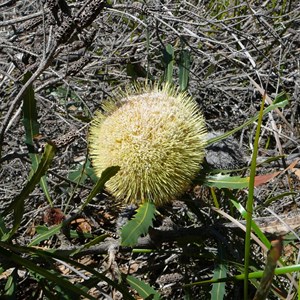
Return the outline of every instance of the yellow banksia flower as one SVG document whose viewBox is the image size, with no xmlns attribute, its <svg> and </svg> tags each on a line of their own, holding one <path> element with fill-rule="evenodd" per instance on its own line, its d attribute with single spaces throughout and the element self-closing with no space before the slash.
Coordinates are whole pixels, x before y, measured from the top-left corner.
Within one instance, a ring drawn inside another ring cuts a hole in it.
<svg viewBox="0 0 300 300">
<path fill-rule="evenodd" d="M 106 103 L 103 107 L 104 112 L 98 112 L 91 125 L 89 135 L 89 151 L 93 166 L 97 176 L 101 175 L 102 171 L 111 166 L 120 166 L 120 171 L 106 183 L 106 188 L 116 199 L 129 203 L 139 204 L 149 201 L 157 205 L 161 205 L 171 201 L 184 192 L 198 173 L 204 154 L 206 130 L 204 118 L 196 102 L 185 93 L 179 92 L 165 84 L 164 88 L 150 87 L 138 88 L 132 93 L 128 92 L 116 101 Z"/>
</svg>

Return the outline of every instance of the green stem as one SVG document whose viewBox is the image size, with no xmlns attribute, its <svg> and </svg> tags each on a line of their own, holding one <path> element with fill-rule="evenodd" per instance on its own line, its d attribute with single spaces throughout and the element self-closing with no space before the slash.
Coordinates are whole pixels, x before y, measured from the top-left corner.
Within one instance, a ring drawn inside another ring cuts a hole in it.
<svg viewBox="0 0 300 300">
<path fill-rule="evenodd" d="M 254 186 L 256 171 L 256 164 L 258 151 L 258 147 L 260 132 L 263 116 L 265 100 L 266 95 L 264 95 L 262 99 L 258 120 L 252 157 L 250 172 L 249 186 L 249 190 L 246 208 L 247 213 L 246 220 L 246 226 L 245 249 L 245 256 L 244 269 L 245 267 L 244 273 L 245 277 L 244 278 L 244 300 L 248 300 L 248 290 L 249 268 L 250 255 L 251 231 L 252 218 L 253 208 L 254 190 Z"/>
</svg>

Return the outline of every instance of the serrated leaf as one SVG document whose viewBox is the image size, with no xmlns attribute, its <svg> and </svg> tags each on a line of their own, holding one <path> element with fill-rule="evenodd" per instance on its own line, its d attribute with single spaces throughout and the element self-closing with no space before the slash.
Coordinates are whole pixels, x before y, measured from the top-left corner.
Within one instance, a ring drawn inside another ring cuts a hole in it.
<svg viewBox="0 0 300 300">
<path fill-rule="evenodd" d="M 121 245 L 123 246 L 127 246 L 131 247 L 135 245 L 137 242 L 139 237 L 147 233 L 150 226 L 152 226 L 153 220 L 155 217 L 155 213 L 156 209 L 154 204 L 149 202 L 144 202 L 137 210 L 137 212 L 132 220 L 131 220 L 122 228 L 121 235 Z"/>
<path fill-rule="evenodd" d="M 130 286 L 138 292 L 139 296 L 143 299 L 148 299 L 159 300 L 161 297 L 159 293 L 154 289 L 146 283 L 130 275 L 129 274 L 126 278 L 126 280 Z"/>
<path fill-rule="evenodd" d="M 181 91 L 185 91 L 187 89 L 189 80 L 190 62 L 191 59 L 189 50 L 185 49 L 183 49 L 180 54 L 179 67 L 179 86 Z"/>
<path fill-rule="evenodd" d="M 220 174 L 215 174 L 217 175 L 210 175 L 206 177 L 204 182 L 203 185 L 211 187 L 215 187 L 221 189 L 221 188 L 236 189 L 240 189 L 247 188 L 249 184 L 249 177 L 246 177 L 232 176 Z"/>
<path fill-rule="evenodd" d="M 10 205 L 5 210 L 3 214 L 4 216 L 8 214 L 11 210 L 14 210 L 14 214 L 13 227 L 10 232 L 3 236 L 1 240 L 6 241 L 4 240 L 10 239 L 15 232 L 16 232 L 20 225 L 23 216 L 24 208 L 24 202 L 32 191 L 33 191 L 35 187 L 38 183 L 43 175 L 45 174 L 49 167 L 54 157 L 55 153 L 55 147 L 49 144 L 47 144 L 45 148 L 44 152 L 37 169 L 36 170 L 30 179 L 26 184 L 19 195 L 17 195 Z"/>
</svg>

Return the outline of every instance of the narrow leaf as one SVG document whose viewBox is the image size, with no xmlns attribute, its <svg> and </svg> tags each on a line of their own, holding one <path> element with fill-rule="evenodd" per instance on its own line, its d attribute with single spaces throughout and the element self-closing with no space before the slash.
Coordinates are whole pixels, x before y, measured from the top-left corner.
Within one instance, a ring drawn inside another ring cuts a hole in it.
<svg viewBox="0 0 300 300">
<path fill-rule="evenodd" d="M 210 284 L 220 282 L 227 282 L 239 280 L 244 280 L 245 278 L 245 274 L 243 273 L 241 274 L 230 277 L 225 277 L 217 279 L 212 279 L 195 282 L 188 284 L 183 285 L 184 288 L 200 285 Z M 282 275 L 291 273 L 296 272 L 300 272 L 300 264 L 296 264 L 294 265 L 286 266 L 277 268 L 274 270 L 274 274 L 277 275 Z M 262 278 L 263 274 L 262 270 L 258 271 L 257 271 L 249 273 L 249 279 L 253 279 Z"/>
<path fill-rule="evenodd" d="M 63 225 L 63 223 L 61 223 L 61 224 L 53 226 L 50 229 L 44 226 L 39 228 L 40 231 L 43 231 L 39 233 L 38 236 L 31 241 L 28 246 L 33 246 L 41 244 L 39 243 L 50 238 L 54 235 L 60 232 L 61 229 Z"/>
<path fill-rule="evenodd" d="M 82 211 L 99 192 L 102 191 L 106 182 L 120 170 L 120 167 L 118 166 L 117 166 L 108 167 L 108 168 L 102 172 L 101 176 L 98 180 L 96 184 L 93 188 L 91 192 L 82 206 L 80 210 Z"/>
<path fill-rule="evenodd" d="M 203 185 L 211 187 L 216 187 L 220 189 L 222 188 L 235 189 L 240 189 L 247 188 L 249 184 L 249 179 L 248 177 L 242 178 L 244 177 L 234 176 L 225 175 L 219 174 L 215 174 L 217 175 L 211 175 L 206 177 L 204 182 Z"/>
<path fill-rule="evenodd" d="M 226 277 L 227 275 L 227 268 L 225 264 L 223 263 L 225 262 L 224 255 L 224 247 L 223 243 L 219 242 L 218 243 L 218 255 L 217 253 L 218 260 L 215 264 L 213 279 L 217 279 Z M 211 300 L 217 299 L 219 300 L 224 299 L 225 293 L 225 282 L 222 282 L 214 284 L 213 285 L 211 292 Z"/>
<path fill-rule="evenodd" d="M 4 292 L 4 296 L 3 294 L 4 299 L 16 299 L 17 283 L 18 279 L 17 268 L 14 268 L 14 269 L 10 276 L 9 276 L 5 285 Z"/>
<path fill-rule="evenodd" d="M 32 163 L 32 169 L 34 173 L 38 166 L 40 159 L 40 155 L 34 153 L 34 145 L 33 138 L 39 134 L 39 125 L 38 120 L 37 105 L 32 84 L 31 83 L 26 90 L 23 96 L 23 105 L 22 109 L 23 113 L 23 122 L 25 130 L 25 142 L 27 146 L 29 151 L 29 155 Z M 43 176 L 40 180 L 40 184 L 43 191 L 47 199 L 52 207 L 52 202 L 47 184 L 46 177 Z M 32 74 L 28 71 L 24 76 L 24 83 L 26 83 L 30 78 Z"/>
<path fill-rule="evenodd" d="M 261 128 L 263 118 L 265 99 L 263 95 L 260 109 L 255 136 L 252 156 L 251 163 L 250 172 L 249 185 L 248 196 L 246 204 L 246 232 L 245 241 L 244 264 L 244 270 L 245 274 L 244 285 L 244 298 L 246 299 L 248 296 L 248 288 L 249 284 L 248 277 L 250 261 L 251 253 L 250 254 L 251 240 L 251 232 L 253 212 L 254 196 L 254 187 L 256 171 L 257 158 L 259 145 L 259 140 Z"/>
<path fill-rule="evenodd" d="M 259 117 L 259 113 L 253 117 L 240 126 L 238 126 L 234 129 L 225 133 L 224 134 L 213 138 L 207 141 L 207 145 L 209 145 L 226 138 L 239 131 L 240 130 L 256 121 Z M 266 108 L 265 108 L 263 112 L 263 116 L 265 115 L 271 111 L 277 108 L 286 106 L 288 104 L 288 100 L 286 100 L 276 103 L 274 103 Z"/>
<path fill-rule="evenodd" d="M 37 169 L 24 187 L 21 192 L 12 202 L 9 206 L 4 212 L 3 215 L 7 215 L 11 210 L 14 210 L 14 220 L 13 227 L 10 232 L 2 237 L 3 242 L 4 241 L 12 237 L 12 235 L 16 232 L 20 225 L 24 210 L 24 201 L 34 189 L 40 180 L 42 176 L 46 173 L 54 157 L 55 153 L 55 147 L 49 144 L 47 144 L 44 151 L 43 155 Z"/>
<path fill-rule="evenodd" d="M 181 91 L 185 91 L 187 89 L 189 80 L 190 63 L 191 57 L 190 58 L 190 53 L 187 49 L 183 49 L 180 54 L 179 67 L 179 86 Z"/>
<path fill-rule="evenodd" d="M 160 294 L 154 289 L 146 283 L 130 275 L 129 274 L 126 278 L 126 280 L 130 286 L 138 292 L 139 296 L 143 299 L 148 299 L 159 300 L 160 298 Z"/>
<path fill-rule="evenodd" d="M 90 295 L 85 292 L 83 286 L 81 289 L 79 284 L 75 285 L 64 278 L 59 274 L 57 273 L 51 272 L 43 267 L 39 267 L 36 263 L 31 261 L 28 259 L 23 258 L 17 254 L 11 252 L 1 247 L 0 246 L 0 250 L 1 256 L 8 260 L 13 262 L 16 264 L 23 266 L 32 271 L 35 272 L 44 277 L 49 281 L 50 281 L 72 292 L 76 293 L 76 295 L 80 295 L 84 296 L 88 299 L 95 299 Z"/>
<path fill-rule="evenodd" d="M 94 268 L 84 264 L 77 262 L 77 260 L 73 260 L 65 256 L 65 251 L 55 249 L 56 250 L 50 249 L 47 251 L 43 249 L 43 250 L 31 247 L 27 247 L 5 243 L 0 241 L 0 255 L 2 247 L 3 247 L 9 250 L 9 253 L 19 253 L 23 256 L 25 254 L 37 256 L 44 259 L 48 261 L 52 261 L 54 259 L 58 259 L 64 261 L 64 262 L 73 266 L 80 270 L 85 270 L 89 273 L 93 275 L 93 277 L 98 279 L 97 282 L 101 281 L 105 281 L 110 286 L 121 292 L 126 300 L 135 300 L 129 293 L 127 289 L 122 285 L 110 279 L 104 274 L 97 271 Z M 22 264 L 27 268 L 29 267 L 26 264 Z M 40 273 L 35 270 L 38 275 Z M 26 261 L 29 259 L 25 260 Z"/>
<path fill-rule="evenodd" d="M 251 227 L 252 225 L 252 229 L 254 232 L 264 244 L 268 249 L 272 246 L 271 245 L 269 241 L 265 235 L 261 230 L 254 220 L 252 220 Z M 233 204 L 238 210 L 243 217 L 245 220 L 247 216 L 247 213 L 244 207 L 239 203 L 233 200 L 230 201 L 233 203 Z"/>
<path fill-rule="evenodd" d="M 174 56 L 174 48 L 169 44 L 168 43 L 163 51 L 163 62 L 165 66 L 165 72 L 164 81 L 170 84 L 172 84 L 173 78 L 173 74 Z"/>
<path fill-rule="evenodd" d="M 224 299 L 225 293 L 225 282 L 221 282 L 213 284 L 213 287 L 211 291 L 211 299 L 213 300 L 217 299 L 219 300 Z M 213 278 L 214 279 L 226 278 L 226 267 L 224 264 L 220 264 L 215 267 Z"/>
<path fill-rule="evenodd" d="M 23 108 L 22 106 L 23 114 L 23 122 L 25 130 L 25 141 L 28 147 L 28 149 L 30 153 L 34 153 L 33 140 L 34 136 L 39 134 L 39 125 L 37 120 L 38 118 L 37 110 L 36 101 L 34 94 L 33 86 L 31 84 L 26 90 L 23 96 Z M 27 72 L 24 76 L 24 83 L 25 83 L 29 80 L 31 76 L 31 72 Z"/>
<path fill-rule="evenodd" d="M 149 202 L 144 202 L 137 210 L 137 212 L 132 220 L 129 221 L 122 229 L 121 234 L 122 246 L 130 246 L 128 247 L 134 246 L 137 242 L 139 237 L 147 233 L 150 226 L 152 226 L 153 219 L 155 218 L 155 206 L 154 204 Z"/>
</svg>

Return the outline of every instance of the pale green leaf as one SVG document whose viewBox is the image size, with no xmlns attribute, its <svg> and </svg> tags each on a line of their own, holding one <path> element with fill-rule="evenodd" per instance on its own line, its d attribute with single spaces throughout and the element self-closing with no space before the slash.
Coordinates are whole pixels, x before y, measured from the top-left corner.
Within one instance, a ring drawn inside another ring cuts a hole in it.
<svg viewBox="0 0 300 300">
<path fill-rule="evenodd" d="M 214 283 L 211 292 L 211 299 L 213 300 L 217 299 L 219 300 L 224 299 L 225 293 L 225 282 Z M 223 264 L 219 264 L 215 266 L 213 278 L 217 280 L 222 278 L 226 278 L 226 273 L 227 269 L 225 265 Z"/>
<path fill-rule="evenodd" d="M 206 177 L 204 182 L 203 185 L 211 187 L 215 187 L 221 189 L 221 188 L 236 189 L 240 189 L 247 188 L 249 184 L 249 179 L 250 178 L 246 177 L 233 176 L 218 174 L 214 175 L 211 175 Z"/>
<path fill-rule="evenodd" d="M 259 115 L 259 113 L 258 113 L 253 117 L 251 118 L 243 124 L 239 126 L 238 126 L 232 130 L 225 133 L 223 135 L 217 136 L 207 141 L 207 145 L 209 145 L 217 142 L 226 138 L 246 127 L 254 122 L 258 119 Z M 282 100 L 282 101 L 275 103 L 274 103 L 266 108 L 265 108 L 263 112 L 263 116 L 275 109 L 283 107 L 287 105 L 288 104 L 288 100 Z"/>
</svg>

